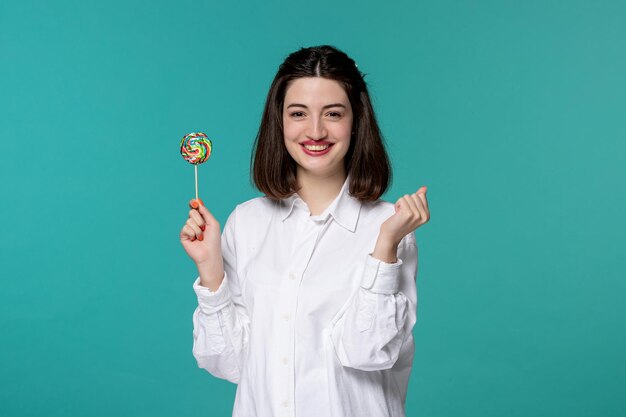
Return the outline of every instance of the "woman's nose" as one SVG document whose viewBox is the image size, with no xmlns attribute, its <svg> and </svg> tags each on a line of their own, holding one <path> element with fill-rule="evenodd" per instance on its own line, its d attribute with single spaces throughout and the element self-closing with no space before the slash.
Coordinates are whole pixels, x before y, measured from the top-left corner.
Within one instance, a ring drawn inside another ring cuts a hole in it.
<svg viewBox="0 0 626 417">
<path fill-rule="evenodd" d="M 327 135 L 327 131 L 322 120 L 312 120 L 309 127 L 307 134 L 308 137 L 313 140 L 319 140 L 324 139 Z"/>
</svg>

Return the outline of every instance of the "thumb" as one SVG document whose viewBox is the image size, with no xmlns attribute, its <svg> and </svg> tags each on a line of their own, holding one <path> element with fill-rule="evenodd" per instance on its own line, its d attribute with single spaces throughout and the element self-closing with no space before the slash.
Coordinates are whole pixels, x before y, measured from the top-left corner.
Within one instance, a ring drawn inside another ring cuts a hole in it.
<svg viewBox="0 0 626 417">
<path fill-rule="evenodd" d="M 207 224 L 211 224 L 218 223 L 216 219 L 215 218 L 206 207 L 202 202 L 200 199 L 200 203 L 201 203 L 197 209 Z"/>
</svg>

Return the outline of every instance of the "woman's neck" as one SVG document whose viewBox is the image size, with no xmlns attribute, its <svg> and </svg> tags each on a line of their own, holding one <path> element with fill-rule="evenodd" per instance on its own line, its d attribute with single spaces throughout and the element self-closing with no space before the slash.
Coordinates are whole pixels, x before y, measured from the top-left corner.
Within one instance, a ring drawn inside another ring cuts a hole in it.
<svg viewBox="0 0 626 417">
<path fill-rule="evenodd" d="M 309 208 L 311 215 L 319 215 L 330 205 L 340 192 L 346 178 L 346 174 L 342 171 L 337 172 L 324 176 L 315 176 L 300 170 L 297 174 L 297 179 L 299 187 L 298 194 Z"/>
</svg>

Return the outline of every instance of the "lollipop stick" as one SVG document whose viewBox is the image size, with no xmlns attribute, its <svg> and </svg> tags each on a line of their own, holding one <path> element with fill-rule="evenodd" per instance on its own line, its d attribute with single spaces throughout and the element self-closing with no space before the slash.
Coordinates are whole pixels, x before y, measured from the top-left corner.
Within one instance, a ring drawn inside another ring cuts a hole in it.
<svg viewBox="0 0 626 417">
<path fill-rule="evenodd" d="M 195 171 L 195 184 L 196 198 L 196 202 L 198 199 L 198 174 L 197 165 L 194 165 Z"/>
</svg>

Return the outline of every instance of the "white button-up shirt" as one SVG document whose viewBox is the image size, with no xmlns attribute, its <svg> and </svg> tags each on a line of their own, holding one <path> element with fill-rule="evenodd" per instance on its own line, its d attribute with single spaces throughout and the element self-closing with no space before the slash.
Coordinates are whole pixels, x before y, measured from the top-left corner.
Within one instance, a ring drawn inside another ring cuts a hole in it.
<svg viewBox="0 0 626 417">
<path fill-rule="evenodd" d="M 414 351 L 412 329 L 416 320 L 416 295 L 417 250 L 414 233 L 410 233 L 399 243 L 397 263 L 387 264 L 371 256 L 382 223 L 395 212 L 392 204 L 384 201 L 362 203 L 348 194 L 346 181 L 339 195 L 321 215 L 311 216 L 306 203 L 296 194 L 278 203 L 264 197 L 253 199 L 237 206 L 226 222 L 222 235 L 225 278 L 216 292 L 200 286 L 198 278 L 193 285 L 199 304 L 193 315 L 193 353 L 199 365 L 215 376 L 238 384 L 233 413 L 237 417 L 349 417 L 396 417 L 405 415 L 404 407 Z"/>
</svg>

